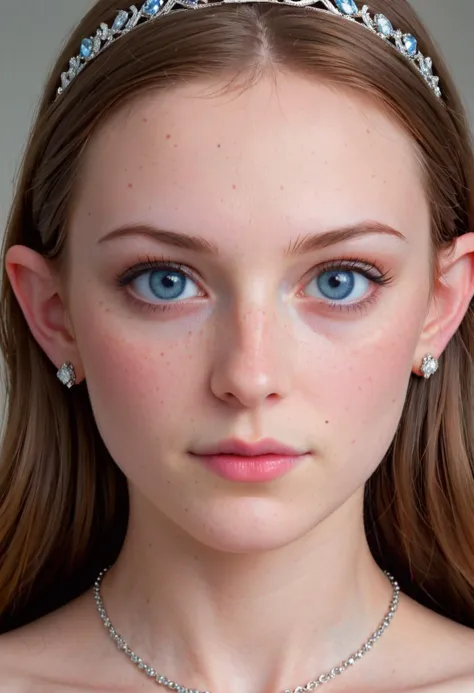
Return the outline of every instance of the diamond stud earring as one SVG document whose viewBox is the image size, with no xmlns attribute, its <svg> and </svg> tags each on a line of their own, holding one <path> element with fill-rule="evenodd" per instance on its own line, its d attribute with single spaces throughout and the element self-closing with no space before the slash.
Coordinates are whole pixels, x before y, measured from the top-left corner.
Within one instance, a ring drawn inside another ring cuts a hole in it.
<svg viewBox="0 0 474 693">
<path fill-rule="evenodd" d="M 57 378 L 70 390 L 76 383 L 76 375 L 74 367 L 72 363 L 66 361 L 57 372 Z"/>
<path fill-rule="evenodd" d="M 421 366 L 421 370 L 425 379 L 429 379 L 439 368 L 439 363 L 437 358 L 432 356 L 431 354 L 427 354 L 424 358 Z"/>
</svg>

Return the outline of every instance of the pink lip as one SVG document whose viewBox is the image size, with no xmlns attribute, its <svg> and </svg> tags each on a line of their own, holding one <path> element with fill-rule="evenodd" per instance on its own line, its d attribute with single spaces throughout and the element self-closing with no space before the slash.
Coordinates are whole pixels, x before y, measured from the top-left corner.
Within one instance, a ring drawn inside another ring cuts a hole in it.
<svg viewBox="0 0 474 693">
<path fill-rule="evenodd" d="M 268 438 L 255 443 L 249 443 L 236 439 L 229 439 L 215 445 L 204 448 L 194 453 L 205 466 L 219 476 L 231 481 L 254 482 L 269 481 L 281 477 L 290 471 L 306 456 L 307 452 L 295 449 L 285 445 L 273 439 Z"/>
<path fill-rule="evenodd" d="M 252 457 L 270 454 L 284 456 L 296 456 L 307 453 L 306 450 L 298 450 L 288 446 L 272 438 L 266 438 L 254 443 L 251 443 L 234 438 L 230 438 L 213 445 L 193 451 L 196 455 L 209 455 L 224 454 L 237 455 L 245 457 Z"/>
</svg>

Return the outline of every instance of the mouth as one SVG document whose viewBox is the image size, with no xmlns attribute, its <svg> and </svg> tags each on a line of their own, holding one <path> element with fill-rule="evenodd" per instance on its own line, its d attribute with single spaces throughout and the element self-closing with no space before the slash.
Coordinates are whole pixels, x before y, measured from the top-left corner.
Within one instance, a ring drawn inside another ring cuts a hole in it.
<svg viewBox="0 0 474 693">
<path fill-rule="evenodd" d="M 284 476 L 300 464 L 310 453 L 306 450 L 294 448 L 275 440 L 267 438 L 255 443 L 251 443 L 236 439 L 231 439 L 203 448 L 191 453 L 193 457 L 197 458 L 208 470 L 227 480 L 251 483 L 270 481 Z"/>
</svg>

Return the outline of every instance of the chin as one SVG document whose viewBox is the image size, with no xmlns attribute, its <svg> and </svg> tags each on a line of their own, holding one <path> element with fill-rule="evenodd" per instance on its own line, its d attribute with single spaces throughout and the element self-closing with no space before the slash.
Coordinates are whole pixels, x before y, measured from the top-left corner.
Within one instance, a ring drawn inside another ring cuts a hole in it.
<svg viewBox="0 0 474 693">
<path fill-rule="evenodd" d="M 309 507 L 307 512 L 296 504 L 279 502 L 274 499 L 264 499 L 256 497 L 227 498 L 220 501 L 216 500 L 208 505 L 190 508 L 185 517 L 173 518 L 187 534 L 210 549 L 231 553 L 252 553 L 272 551 L 292 543 L 306 534 L 318 524 L 319 518 L 312 516 Z"/>
</svg>

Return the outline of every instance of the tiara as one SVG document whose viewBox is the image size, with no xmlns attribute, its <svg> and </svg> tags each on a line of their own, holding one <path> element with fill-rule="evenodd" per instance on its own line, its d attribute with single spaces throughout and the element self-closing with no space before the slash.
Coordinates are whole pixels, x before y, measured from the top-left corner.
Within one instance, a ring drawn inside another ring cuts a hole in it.
<svg viewBox="0 0 474 693">
<path fill-rule="evenodd" d="M 357 23 L 374 33 L 404 56 L 418 71 L 435 95 L 439 98 L 443 95 L 439 87 L 439 78 L 433 74 L 432 58 L 423 56 L 418 49 L 417 39 L 411 34 L 395 30 L 388 18 L 380 13 L 371 18 L 367 4 L 359 10 L 354 0 L 146 0 L 139 10 L 134 4 L 127 10 L 120 10 L 111 26 L 101 23 L 95 35 L 82 40 L 78 55 L 70 59 L 68 70 L 61 74 L 61 85 L 57 90 L 57 99 L 86 66 L 115 41 L 139 25 L 167 14 L 175 8 L 179 10 L 194 9 L 230 4 L 242 4 L 251 2 L 268 3 L 299 7 L 307 7 L 315 11 L 329 13 Z"/>
</svg>

